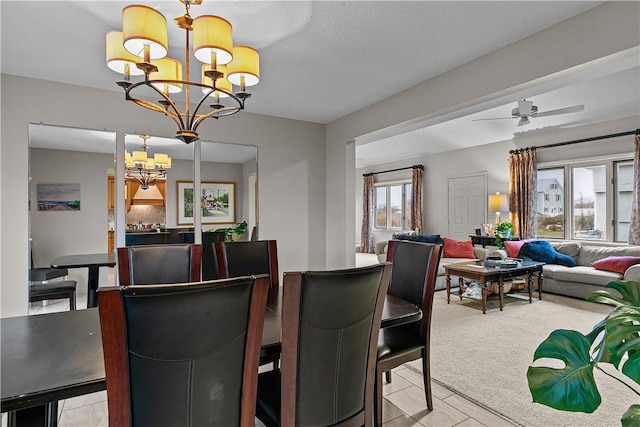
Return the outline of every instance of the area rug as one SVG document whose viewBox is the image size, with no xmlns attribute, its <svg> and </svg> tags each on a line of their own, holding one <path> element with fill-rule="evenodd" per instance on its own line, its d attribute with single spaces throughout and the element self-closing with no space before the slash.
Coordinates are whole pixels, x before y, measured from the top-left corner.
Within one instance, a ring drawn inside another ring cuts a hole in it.
<svg viewBox="0 0 640 427">
<path fill-rule="evenodd" d="M 488 301 L 486 315 L 482 314 L 480 302 L 452 296 L 451 304 L 447 304 L 445 291 L 438 291 L 435 297 L 432 324 L 431 353 L 431 374 L 435 381 L 523 426 L 621 426 L 620 418 L 631 404 L 640 402 L 637 395 L 627 388 L 600 372 L 596 371 L 596 379 L 602 398 L 601 406 L 593 414 L 575 413 L 555 410 L 533 402 L 527 385 L 526 372 L 533 360 L 533 354 L 538 345 L 555 329 L 572 329 L 586 333 L 611 310 L 609 306 L 548 294 L 530 304 L 526 301 L 506 297 L 504 311 L 499 311 L 497 300 Z"/>
</svg>

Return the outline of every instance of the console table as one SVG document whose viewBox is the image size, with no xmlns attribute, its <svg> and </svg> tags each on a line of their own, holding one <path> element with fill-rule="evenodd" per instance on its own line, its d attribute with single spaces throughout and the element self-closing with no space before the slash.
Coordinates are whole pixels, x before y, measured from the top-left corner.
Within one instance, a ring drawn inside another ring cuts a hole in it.
<svg viewBox="0 0 640 427">
<path fill-rule="evenodd" d="M 471 240 L 473 245 L 480 245 L 484 248 L 488 245 L 493 246 L 497 246 L 494 236 L 478 235 L 470 235 Z M 512 237 L 508 238 L 502 238 L 503 241 L 509 241 L 520 240 L 520 237 Z"/>
</svg>

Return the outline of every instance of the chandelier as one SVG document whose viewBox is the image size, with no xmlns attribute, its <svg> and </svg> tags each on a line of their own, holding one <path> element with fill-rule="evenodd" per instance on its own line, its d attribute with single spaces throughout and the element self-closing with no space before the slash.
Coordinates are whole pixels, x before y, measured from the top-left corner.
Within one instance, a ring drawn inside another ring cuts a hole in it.
<svg viewBox="0 0 640 427">
<path fill-rule="evenodd" d="M 148 189 L 150 184 L 154 183 L 156 179 L 166 177 L 167 169 L 171 168 L 171 159 L 167 154 L 161 153 L 155 153 L 153 157 L 148 157 L 146 140 L 150 138 L 148 135 L 139 135 L 143 141 L 142 150 L 130 153 L 125 151 L 126 178 L 136 179 L 140 183 L 143 190 Z"/>
<path fill-rule="evenodd" d="M 132 5 L 125 7 L 122 12 L 122 31 L 109 32 L 106 37 L 106 60 L 109 68 L 124 75 L 123 80 L 116 83 L 125 90 L 125 99 L 151 110 L 163 113 L 174 121 L 178 127 L 176 137 L 187 144 L 198 139 L 197 126 L 208 117 L 218 118 L 234 114 L 243 109 L 246 99 L 252 95 L 246 92 L 246 87 L 257 84 L 259 80 L 259 53 L 249 46 L 232 46 L 232 25 L 220 16 L 206 15 L 192 18 L 189 13 L 190 6 L 202 4 L 202 0 L 180 0 L 185 6 L 185 15 L 174 19 L 178 26 L 185 31 L 185 80 L 182 76 L 182 63 L 167 56 L 168 50 L 167 20 L 160 12 L 148 6 Z M 201 82 L 190 81 L 190 32 L 193 32 L 193 56 L 202 63 Z M 182 92 L 184 87 L 184 110 L 182 111 L 170 95 Z M 143 80 L 135 83 L 129 80 L 131 75 L 144 75 Z M 214 98 L 207 112 L 204 108 L 209 98 Z M 160 99 L 154 102 L 147 99 L 160 95 Z M 233 92 L 233 85 L 239 86 L 239 90 Z M 191 95 L 198 99 L 191 104 Z M 191 90 L 202 93 L 194 94 Z"/>
</svg>

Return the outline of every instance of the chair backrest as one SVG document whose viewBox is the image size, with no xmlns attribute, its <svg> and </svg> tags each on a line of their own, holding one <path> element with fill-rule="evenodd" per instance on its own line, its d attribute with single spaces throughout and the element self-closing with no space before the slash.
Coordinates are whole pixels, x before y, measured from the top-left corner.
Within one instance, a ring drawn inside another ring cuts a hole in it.
<svg viewBox="0 0 640 427">
<path fill-rule="evenodd" d="M 377 343 L 384 300 L 391 272 L 391 265 L 387 263 L 360 268 L 319 272 L 285 273 L 283 289 L 282 329 L 282 367 L 281 426 L 331 425 L 346 422 L 355 425 L 372 425 L 372 409 Z"/>
<path fill-rule="evenodd" d="M 220 278 L 224 278 L 260 274 L 269 274 L 271 283 L 271 288 L 276 290 L 279 286 L 278 257 L 277 259 L 277 245 L 275 240 L 259 240 L 257 241 L 225 242 L 220 242 L 214 243 L 214 251 L 216 258 L 216 267 Z"/>
<path fill-rule="evenodd" d="M 441 246 L 436 244 L 393 240 L 388 242 L 387 261 L 393 262 L 393 269 L 391 277 L 391 281 L 388 292 L 393 295 L 410 302 L 420 307 L 423 313 L 422 319 L 418 325 L 420 336 L 426 337 L 430 328 L 432 306 L 438 267 L 441 255 Z M 414 327 L 413 324 L 406 327 Z"/>
<path fill-rule="evenodd" d="M 164 244 L 162 245 L 150 245 L 123 247 L 118 248 L 118 261 L 119 285 L 140 285 L 196 282 L 201 280 L 201 244 Z"/>
<path fill-rule="evenodd" d="M 98 294 L 108 399 L 109 427 L 131 426 L 184 425 L 254 426 L 257 385 L 257 376 L 268 287 L 268 277 L 261 276 L 195 283 L 99 288 Z"/>
<path fill-rule="evenodd" d="M 202 280 L 212 280 L 220 278 L 216 264 L 215 254 L 214 252 L 213 243 L 225 241 L 225 232 L 202 232 Z"/>
</svg>

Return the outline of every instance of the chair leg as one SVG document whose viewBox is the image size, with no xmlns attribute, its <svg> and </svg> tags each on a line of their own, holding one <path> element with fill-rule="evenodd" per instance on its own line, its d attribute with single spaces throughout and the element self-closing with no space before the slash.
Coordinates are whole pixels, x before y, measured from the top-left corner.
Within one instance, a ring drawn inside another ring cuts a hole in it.
<svg viewBox="0 0 640 427">
<path fill-rule="evenodd" d="M 391 383 L 391 370 L 385 372 L 385 378 L 387 383 Z"/>
<path fill-rule="evenodd" d="M 76 292 L 74 291 L 75 292 L 71 292 L 69 297 L 70 305 L 70 310 L 76 310 Z"/>
<path fill-rule="evenodd" d="M 382 380 L 382 372 L 378 372 L 376 368 L 376 376 L 374 386 L 374 421 L 375 427 L 381 427 L 383 423 L 383 413 L 382 409 L 383 403 Z"/>
<path fill-rule="evenodd" d="M 423 378 L 424 384 L 425 396 L 428 410 L 431 411 L 433 410 L 433 403 L 431 383 L 430 368 L 430 363 L 428 354 L 423 352 L 422 359 Z"/>
</svg>

